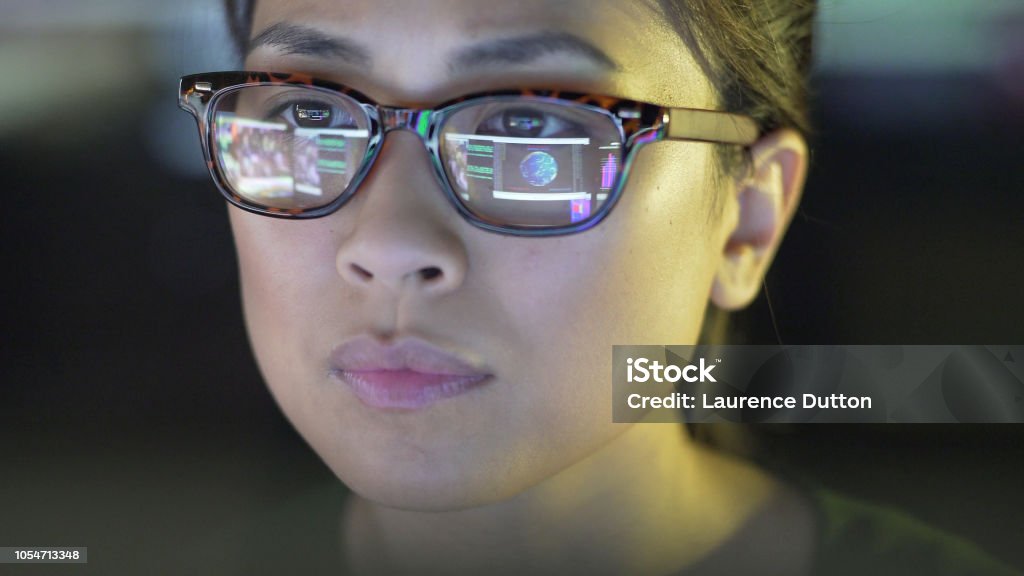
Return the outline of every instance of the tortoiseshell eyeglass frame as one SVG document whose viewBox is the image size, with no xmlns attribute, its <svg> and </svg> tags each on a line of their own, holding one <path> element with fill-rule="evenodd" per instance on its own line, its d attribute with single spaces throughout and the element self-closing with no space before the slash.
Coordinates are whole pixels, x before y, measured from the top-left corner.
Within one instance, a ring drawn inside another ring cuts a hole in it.
<svg viewBox="0 0 1024 576">
<path fill-rule="evenodd" d="M 394 108 L 380 105 L 356 90 L 304 74 L 243 71 L 189 74 L 180 79 L 179 106 L 193 115 L 197 120 L 205 160 L 216 185 L 230 203 L 249 212 L 278 218 L 299 219 L 323 217 L 336 211 L 352 197 L 371 168 L 380 150 L 384 135 L 391 130 L 406 129 L 418 134 L 430 153 L 438 182 L 450 201 L 468 222 L 480 228 L 498 233 L 520 236 L 552 236 L 581 232 L 598 224 L 609 214 L 619 198 L 638 150 L 648 143 L 666 140 L 681 140 L 749 146 L 758 139 L 758 127 L 750 117 L 719 111 L 685 108 L 675 108 L 606 96 L 550 90 L 502 90 L 471 94 L 450 100 L 430 109 Z M 605 116 L 617 127 L 622 145 L 623 162 L 608 197 L 590 218 L 573 224 L 555 227 L 510 225 L 482 218 L 467 208 L 457 196 L 445 173 L 439 151 L 439 136 L 446 121 L 452 113 L 467 105 L 488 100 L 504 100 L 511 97 L 541 101 L 590 110 Z M 233 191 L 213 156 L 214 145 L 211 124 L 216 100 L 246 86 L 289 85 L 344 95 L 356 101 L 365 112 L 370 134 L 362 164 L 344 191 L 328 205 L 307 209 L 285 209 L 265 206 L 249 201 Z"/>
</svg>

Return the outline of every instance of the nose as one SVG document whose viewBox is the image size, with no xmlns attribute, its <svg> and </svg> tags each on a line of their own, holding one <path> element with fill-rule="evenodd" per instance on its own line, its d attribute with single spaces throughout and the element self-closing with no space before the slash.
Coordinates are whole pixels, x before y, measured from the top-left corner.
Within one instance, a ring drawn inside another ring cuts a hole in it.
<svg viewBox="0 0 1024 576">
<path fill-rule="evenodd" d="M 346 283 L 363 290 L 386 289 L 397 294 L 409 291 L 437 294 L 455 290 L 464 280 L 468 264 L 466 246 L 456 230 L 461 221 L 455 209 L 450 205 L 434 176 L 429 155 L 419 136 L 411 130 L 400 128 L 388 131 L 373 167 L 348 206 L 351 228 L 339 247 L 336 258 L 337 271 Z"/>
</svg>

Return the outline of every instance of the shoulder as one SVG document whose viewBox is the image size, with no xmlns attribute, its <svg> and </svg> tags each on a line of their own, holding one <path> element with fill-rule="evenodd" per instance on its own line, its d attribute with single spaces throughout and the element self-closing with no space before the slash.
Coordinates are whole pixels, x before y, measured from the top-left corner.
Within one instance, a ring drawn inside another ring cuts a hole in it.
<svg viewBox="0 0 1024 576">
<path fill-rule="evenodd" d="M 867 503 L 826 490 L 819 489 L 811 492 L 810 496 L 818 515 L 818 538 L 814 574 L 829 575 L 865 574 L 880 575 L 894 574 L 905 575 L 923 574 L 932 575 L 975 575 L 1010 576 L 1019 573 L 989 556 L 972 543 L 934 528 L 898 511 Z"/>
</svg>

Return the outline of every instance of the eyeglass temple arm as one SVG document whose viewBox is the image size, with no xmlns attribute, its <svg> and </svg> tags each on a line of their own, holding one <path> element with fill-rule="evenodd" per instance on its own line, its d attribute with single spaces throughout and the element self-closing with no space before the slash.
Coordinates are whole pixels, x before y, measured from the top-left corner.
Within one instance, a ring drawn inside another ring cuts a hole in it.
<svg viewBox="0 0 1024 576">
<path fill-rule="evenodd" d="M 717 111 L 680 108 L 668 108 L 667 113 L 668 119 L 665 137 L 670 140 L 674 139 L 743 145 L 750 145 L 758 140 L 758 125 L 749 117 Z"/>
</svg>

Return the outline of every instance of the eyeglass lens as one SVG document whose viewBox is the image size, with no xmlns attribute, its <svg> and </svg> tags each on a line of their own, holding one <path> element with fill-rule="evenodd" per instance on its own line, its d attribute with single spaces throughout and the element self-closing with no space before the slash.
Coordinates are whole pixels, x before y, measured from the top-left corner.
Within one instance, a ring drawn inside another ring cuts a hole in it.
<svg viewBox="0 0 1024 576">
<path fill-rule="evenodd" d="M 439 159 L 448 182 L 461 203 L 478 218 L 499 226 L 555 227 L 572 225 L 590 219 L 608 198 L 621 170 L 622 144 L 619 129 L 611 117 L 593 109 L 555 101 L 543 101 L 514 96 L 502 96 L 459 104 L 445 119 L 438 138 Z M 344 192 L 367 159 L 370 130 L 368 117 L 359 103 L 345 95 L 301 87 L 279 86 L 249 86 L 219 96 L 212 111 L 213 156 L 224 179 L 233 192 L 254 205 L 282 209 L 312 209 L 328 205 Z"/>
</svg>

